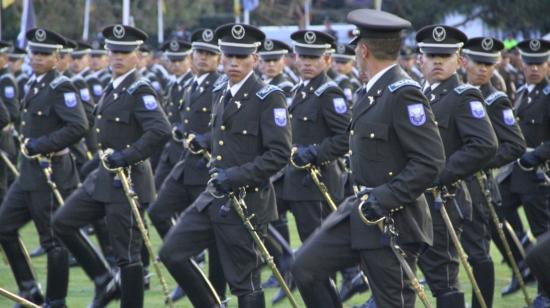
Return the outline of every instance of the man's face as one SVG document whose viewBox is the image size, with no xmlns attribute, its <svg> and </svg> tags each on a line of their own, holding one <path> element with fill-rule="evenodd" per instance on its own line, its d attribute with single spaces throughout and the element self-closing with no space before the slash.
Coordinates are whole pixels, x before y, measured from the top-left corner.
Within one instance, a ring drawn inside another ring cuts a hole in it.
<svg viewBox="0 0 550 308">
<path fill-rule="evenodd" d="M 549 71 L 549 67 L 547 64 L 547 62 L 539 64 L 528 64 L 524 62 L 522 62 L 522 70 L 525 76 L 527 83 L 532 84 L 537 84 L 541 82 L 547 76 Z"/>
<path fill-rule="evenodd" d="M 93 55 L 95 56 L 91 56 L 90 59 L 89 64 L 90 62 L 90 68 L 95 71 L 98 71 L 104 69 L 108 64 L 108 57 L 105 55 Z"/>
<path fill-rule="evenodd" d="M 192 60 L 194 69 L 197 75 L 201 75 L 207 73 L 215 71 L 220 61 L 220 55 L 207 51 L 203 50 L 193 50 L 192 55 Z"/>
<path fill-rule="evenodd" d="M 63 72 L 67 70 L 70 66 L 71 61 L 72 61 L 71 57 L 67 54 L 61 54 L 59 57 L 58 64 L 57 62 L 56 68 L 61 72 Z"/>
<path fill-rule="evenodd" d="M 73 72 L 75 73 L 79 73 L 89 66 L 89 55 L 82 55 L 84 56 L 76 57 L 72 57 L 71 67 L 70 67 Z"/>
<path fill-rule="evenodd" d="M 30 59 L 30 63 L 33 71 L 36 75 L 40 75 L 45 73 L 55 68 L 59 60 L 58 52 L 50 53 L 31 52 Z"/>
<path fill-rule="evenodd" d="M 127 52 L 121 52 L 109 51 L 109 62 L 112 70 L 113 76 L 115 78 L 125 74 L 132 69 L 136 67 L 139 61 L 137 51 Z"/>
<path fill-rule="evenodd" d="M 466 70 L 467 75 L 467 79 L 469 83 L 476 86 L 483 85 L 489 83 L 494 71 L 496 67 L 496 64 L 479 63 L 469 58 L 466 58 L 464 66 Z"/>
<path fill-rule="evenodd" d="M 14 59 L 10 59 L 8 63 L 8 69 L 13 73 L 20 71 L 23 64 L 23 59 L 15 58 Z"/>
<path fill-rule="evenodd" d="M 314 78 L 329 68 L 329 56 L 325 55 L 321 56 L 317 56 L 297 55 L 296 62 L 299 71 L 302 78 L 306 80 L 309 80 Z"/>
<path fill-rule="evenodd" d="M 233 85 L 241 81 L 253 69 L 256 63 L 258 58 L 256 54 L 244 55 L 233 55 L 223 54 L 222 59 L 222 66 L 223 64 L 225 74 L 228 76 L 231 85 Z"/>
<path fill-rule="evenodd" d="M 333 61 L 333 67 L 337 73 L 341 74 L 348 75 L 352 72 L 353 68 L 353 61 L 351 60 L 347 61 L 337 60 L 338 61 Z"/>
<path fill-rule="evenodd" d="M 409 70 L 414 66 L 415 58 L 413 57 L 408 58 L 406 57 L 399 57 L 399 65 L 403 68 L 407 70 Z"/>
<path fill-rule="evenodd" d="M 7 52 L 3 52 L 5 53 L 0 53 L 0 67 L 4 67 L 8 62 L 8 57 Z"/>
<path fill-rule="evenodd" d="M 460 65 L 461 60 L 457 53 L 452 54 L 423 54 L 419 61 L 421 69 L 424 75 L 430 84 L 431 83 L 440 82 L 446 80 L 456 72 Z"/>
<path fill-rule="evenodd" d="M 172 73 L 177 76 L 180 76 L 188 71 L 190 66 L 190 60 L 188 56 L 187 56 L 180 60 L 171 60 L 170 68 L 171 72 Z"/>
<path fill-rule="evenodd" d="M 263 74 L 269 78 L 273 78 L 282 73 L 283 70 L 285 65 L 285 60 L 284 56 L 279 57 L 281 58 L 275 59 L 266 59 L 260 58 L 260 69 L 262 73 Z"/>
</svg>

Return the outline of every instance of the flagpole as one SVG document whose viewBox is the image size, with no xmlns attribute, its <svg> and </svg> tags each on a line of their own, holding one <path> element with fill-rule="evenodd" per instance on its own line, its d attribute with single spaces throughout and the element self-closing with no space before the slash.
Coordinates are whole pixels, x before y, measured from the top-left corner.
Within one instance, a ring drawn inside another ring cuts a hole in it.
<svg viewBox="0 0 550 308">
<path fill-rule="evenodd" d="M 308 29 L 310 26 L 310 0 L 305 0 L 304 3 L 304 23 L 305 29 Z"/>
<path fill-rule="evenodd" d="M 245 8 L 243 15 L 243 20 L 244 24 L 250 24 L 250 11 L 246 9 Z"/>
<path fill-rule="evenodd" d="M 85 2 L 84 21 L 84 26 L 83 30 L 82 39 L 85 41 L 87 41 L 89 37 L 89 28 L 90 8 L 90 4 L 91 0 L 86 0 Z"/>
<path fill-rule="evenodd" d="M 123 0 L 123 19 L 122 21 L 123 25 L 129 25 L 130 23 L 130 0 Z"/>
<path fill-rule="evenodd" d="M 157 4 L 158 24 L 158 42 L 159 44 L 163 42 L 164 40 L 163 18 L 163 0 L 157 0 Z"/>
<path fill-rule="evenodd" d="M 19 48 L 23 48 L 24 46 L 25 37 L 26 31 L 26 27 L 28 16 L 29 5 L 28 0 L 23 0 L 23 8 L 20 27 L 20 31 L 17 38 L 17 43 Z"/>
</svg>

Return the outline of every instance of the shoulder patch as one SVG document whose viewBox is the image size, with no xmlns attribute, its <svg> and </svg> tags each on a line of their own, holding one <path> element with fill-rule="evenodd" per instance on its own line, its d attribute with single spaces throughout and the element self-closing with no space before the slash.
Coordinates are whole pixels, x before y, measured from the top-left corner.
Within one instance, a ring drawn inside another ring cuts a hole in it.
<svg viewBox="0 0 550 308">
<path fill-rule="evenodd" d="M 328 89 L 331 88 L 338 88 L 338 85 L 333 81 L 330 81 L 326 82 L 314 91 L 315 95 L 320 96 Z"/>
<path fill-rule="evenodd" d="M 159 92 L 161 91 L 161 86 L 159 82 L 157 81 L 153 81 L 151 84 L 156 91 Z"/>
<path fill-rule="evenodd" d="M 485 99 L 486 104 L 490 106 L 491 105 L 497 100 L 500 98 L 507 97 L 506 93 L 500 91 L 496 91 L 490 95 Z"/>
<path fill-rule="evenodd" d="M 413 86 L 420 89 L 421 87 L 419 83 L 411 79 L 403 79 L 389 85 L 388 88 L 392 93 L 404 86 Z"/>
<path fill-rule="evenodd" d="M 100 84 L 95 84 L 92 86 L 92 90 L 95 96 L 99 96 L 102 95 L 103 91 L 103 86 Z"/>
<path fill-rule="evenodd" d="M 475 89 L 477 90 L 477 88 L 471 85 L 467 84 L 463 84 L 454 88 L 454 90 L 457 94 L 461 94 L 468 90 Z"/>
<path fill-rule="evenodd" d="M 157 103 L 155 96 L 151 95 L 144 95 L 142 98 L 144 105 L 147 110 L 153 110 L 157 109 L 158 104 Z"/>
<path fill-rule="evenodd" d="M 513 111 L 511 108 L 507 108 L 502 111 L 503 113 L 503 119 L 505 124 L 509 126 L 511 126 L 515 124 L 516 123 L 515 118 L 515 116 Z"/>
<path fill-rule="evenodd" d="M 277 126 L 281 127 L 285 127 L 287 124 L 287 112 L 286 108 L 275 108 L 273 109 L 274 113 L 274 121 Z"/>
<path fill-rule="evenodd" d="M 275 91 L 277 91 L 284 92 L 278 87 L 273 85 L 267 84 L 269 85 L 266 85 L 255 94 L 259 97 L 259 98 L 263 100 L 270 94 Z"/>
<path fill-rule="evenodd" d="M 335 97 L 333 100 L 333 106 L 336 113 L 341 114 L 345 113 L 347 110 L 347 104 L 344 98 L 340 97 Z"/>
<path fill-rule="evenodd" d="M 139 79 L 132 84 L 127 90 L 127 91 L 129 94 L 133 94 L 139 87 L 145 86 L 152 89 L 150 84 L 148 80 L 141 78 L 143 79 Z"/>
<path fill-rule="evenodd" d="M 470 107 L 472 115 L 476 118 L 480 119 L 485 117 L 485 111 L 484 107 L 480 101 L 470 101 Z"/>
<path fill-rule="evenodd" d="M 546 95 L 549 95 L 550 93 L 550 84 L 548 85 L 543 89 L 543 93 Z"/>
<path fill-rule="evenodd" d="M 15 95 L 15 88 L 12 86 L 6 86 L 4 89 L 4 96 L 9 99 L 12 99 Z"/>
<path fill-rule="evenodd" d="M 228 79 L 227 75 L 222 75 L 214 82 L 213 87 L 213 92 L 217 92 L 218 91 L 224 87 L 228 80 Z"/>
<path fill-rule="evenodd" d="M 82 100 L 82 101 L 87 102 L 91 101 L 90 100 L 90 93 L 88 89 L 89 88 L 82 88 L 84 89 L 80 89 L 80 96 Z"/>
<path fill-rule="evenodd" d="M 63 75 L 61 75 L 56 78 L 50 83 L 50 87 L 53 89 L 55 89 L 60 85 L 66 82 L 70 82 L 70 79 L 67 77 Z"/>
<path fill-rule="evenodd" d="M 423 104 L 419 103 L 415 104 L 412 104 L 407 106 L 407 107 L 410 123 L 415 126 L 419 126 L 423 125 L 426 121 L 426 119 L 425 110 Z"/>
<path fill-rule="evenodd" d="M 73 92 L 67 92 L 65 93 L 64 94 L 64 102 L 67 108 L 74 108 L 77 104 L 77 98 L 75 93 Z"/>
</svg>

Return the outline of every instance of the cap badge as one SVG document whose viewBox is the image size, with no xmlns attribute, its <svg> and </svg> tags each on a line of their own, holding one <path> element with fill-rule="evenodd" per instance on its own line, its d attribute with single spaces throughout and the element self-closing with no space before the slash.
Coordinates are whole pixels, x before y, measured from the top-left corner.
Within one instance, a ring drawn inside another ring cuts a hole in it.
<svg viewBox="0 0 550 308">
<path fill-rule="evenodd" d="M 202 39 L 207 42 L 211 41 L 212 40 L 214 35 L 212 30 L 210 29 L 205 29 L 202 33 Z"/>
<path fill-rule="evenodd" d="M 171 41 L 169 46 L 171 51 L 177 51 L 179 48 L 180 47 L 178 42 L 174 40 L 172 41 Z"/>
<path fill-rule="evenodd" d="M 532 51 L 538 51 L 540 49 L 541 45 L 539 40 L 532 40 L 529 42 L 529 46 Z"/>
<path fill-rule="evenodd" d="M 240 40 L 241 39 L 245 36 L 245 30 L 243 26 L 241 25 L 234 25 L 231 30 L 231 31 L 233 38 Z"/>
<path fill-rule="evenodd" d="M 44 29 L 37 29 L 35 33 L 35 39 L 40 42 L 42 42 L 46 40 L 46 33 Z"/>
<path fill-rule="evenodd" d="M 339 45 L 337 48 L 338 53 L 343 54 L 345 53 L 346 49 L 344 45 Z"/>
<path fill-rule="evenodd" d="M 490 51 L 493 47 L 494 43 L 492 38 L 484 38 L 481 43 L 481 47 L 486 51 Z"/>
<path fill-rule="evenodd" d="M 271 51 L 273 48 L 274 47 L 273 42 L 272 40 L 265 40 L 264 42 L 264 46 L 265 50 Z"/>
<path fill-rule="evenodd" d="M 120 25 L 115 25 L 113 28 L 113 36 L 118 39 L 122 39 L 125 35 L 125 31 L 124 26 L 119 24 Z"/>
<path fill-rule="evenodd" d="M 307 44 L 311 44 L 315 43 L 316 39 L 316 34 L 314 32 L 308 31 L 304 33 L 304 40 Z"/>
<path fill-rule="evenodd" d="M 432 34 L 433 38 L 436 42 L 440 42 L 446 39 L 446 31 L 443 27 L 439 26 L 438 26 L 434 28 Z"/>
</svg>

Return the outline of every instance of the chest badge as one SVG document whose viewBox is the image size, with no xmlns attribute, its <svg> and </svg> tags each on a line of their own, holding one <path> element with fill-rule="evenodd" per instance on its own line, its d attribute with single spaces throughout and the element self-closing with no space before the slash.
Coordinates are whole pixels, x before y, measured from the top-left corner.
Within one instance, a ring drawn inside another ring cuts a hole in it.
<svg viewBox="0 0 550 308">
<path fill-rule="evenodd" d="M 239 109 L 241 108 L 241 102 L 239 101 L 234 101 L 235 104 L 238 110 Z"/>
<path fill-rule="evenodd" d="M 372 96 L 368 96 L 369 101 L 369 105 L 372 105 L 374 102 L 374 97 Z"/>
</svg>

